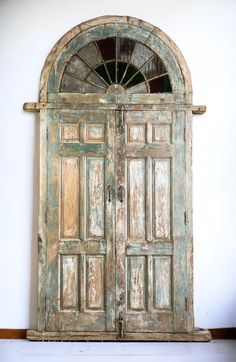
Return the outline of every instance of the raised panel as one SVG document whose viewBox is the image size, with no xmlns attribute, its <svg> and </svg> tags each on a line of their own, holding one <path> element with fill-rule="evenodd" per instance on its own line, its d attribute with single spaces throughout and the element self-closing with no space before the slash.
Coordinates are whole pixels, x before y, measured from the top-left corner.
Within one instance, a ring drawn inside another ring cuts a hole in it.
<svg viewBox="0 0 236 362">
<path fill-rule="evenodd" d="M 145 174 L 145 159 L 129 159 L 128 162 L 128 220 L 128 224 L 129 238 L 134 239 L 145 239 L 145 193 L 146 195 L 145 186 L 146 181 Z"/>
<path fill-rule="evenodd" d="M 167 256 L 155 256 L 153 259 L 153 283 L 154 309 L 171 309 L 171 279 L 172 281 L 171 274 L 171 257 Z"/>
<path fill-rule="evenodd" d="M 168 124 L 172 123 L 172 112 L 168 111 L 127 111 L 126 113 L 125 120 L 126 118 L 126 123 L 132 123 L 136 124 L 141 123 L 139 124 L 147 123 L 152 122 L 150 123 L 155 123 Z"/>
<path fill-rule="evenodd" d="M 127 259 L 127 271 L 128 275 L 127 277 L 128 281 L 127 285 L 128 305 L 129 310 L 146 310 L 146 256 L 128 256 Z"/>
<path fill-rule="evenodd" d="M 144 125 L 135 125 L 133 126 L 129 126 L 128 129 L 128 142 L 143 143 L 145 143 L 145 130 L 146 126 Z"/>
<path fill-rule="evenodd" d="M 102 124 L 87 124 L 86 127 L 86 142 L 97 143 L 104 142 L 104 125 Z"/>
<path fill-rule="evenodd" d="M 93 158 L 87 157 L 87 183 L 88 187 L 87 198 L 88 199 L 87 206 L 88 207 L 87 214 L 88 221 L 87 226 L 87 237 L 100 237 L 104 237 L 104 158 Z"/>
<path fill-rule="evenodd" d="M 62 158 L 62 187 L 61 208 L 62 206 L 61 215 L 62 220 L 61 225 L 62 237 L 71 237 L 75 238 L 78 237 L 79 231 L 79 217 L 78 213 L 79 207 L 79 158 Z"/>
<path fill-rule="evenodd" d="M 170 143 L 170 126 L 168 125 L 154 125 L 153 128 L 153 143 Z"/>
<path fill-rule="evenodd" d="M 79 141 L 79 135 L 78 124 L 65 124 L 61 126 L 61 136 L 62 142 L 74 142 Z"/>
<path fill-rule="evenodd" d="M 170 159 L 153 159 L 153 183 L 154 191 L 153 189 L 154 197 L 154 210 L 153 214 L 154 220 L 153 224 L 154 228 L 154 238 L 156 239 L 161 238 L 165 238 L 170 239 Z"/>
<path fill-rule="evenodd" d="M 87 306 L 86 304 L 87 309 L 104 309 L 104 256 L 93 256 L 89 255 L 91 256 L 87 256 L 86 271 L 86 294 Z"/>
<path fill-rule="evenodd" d="M 60 299 L 61 305 L 61 309 L 78 309 L 79 290 L 78 285 L 78 256 L 65 255 L 61 255 L 61 262 L 60 269 L 61 267 L 60 284 L 61 282 L 60 288 L 61 294 Z"/>
</svg>

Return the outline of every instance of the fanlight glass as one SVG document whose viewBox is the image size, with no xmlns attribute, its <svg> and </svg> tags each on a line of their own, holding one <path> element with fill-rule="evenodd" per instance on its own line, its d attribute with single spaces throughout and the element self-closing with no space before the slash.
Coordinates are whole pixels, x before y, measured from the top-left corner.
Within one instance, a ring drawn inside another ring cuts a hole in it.
<svg viewBox="0 0 236 362">
<path fill-rule="evenodd" d="M 117 85 L 118 90 L 127 93 L 168 93 L 172 92 L 170 80 L 168 73 L 162 61 L 157 54 L 152 51 L 149 47 L 137 41 L 131 39 L 115 37 L 111 37 L 89 43 L 83 48 L 74 54 L 66 66 L 62 77 L 60 91 L 63 92 L 89 93 L 104 93 L 109 92 L 113 85 Z"/>
</svg>

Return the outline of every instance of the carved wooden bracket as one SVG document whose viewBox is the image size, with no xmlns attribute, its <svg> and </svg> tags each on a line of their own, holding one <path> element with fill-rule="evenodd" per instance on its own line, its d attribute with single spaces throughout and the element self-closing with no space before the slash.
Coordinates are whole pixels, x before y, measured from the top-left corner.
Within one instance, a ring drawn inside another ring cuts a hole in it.
<svg viewBox="0 0 236 362">
<path fill-rule="evenodd" d="M 192 109 L 192 114 L 202 114 L 206 112 L 206 107 L 205 105 L 201 105 L 195 106 L 193 104 Z"/>
</svg>

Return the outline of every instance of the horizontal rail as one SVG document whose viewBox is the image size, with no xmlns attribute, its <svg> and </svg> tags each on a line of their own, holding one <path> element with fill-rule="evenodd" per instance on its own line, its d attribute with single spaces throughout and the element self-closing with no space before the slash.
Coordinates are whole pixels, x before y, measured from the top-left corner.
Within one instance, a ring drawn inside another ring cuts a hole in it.
<svg viewBox="0 0 236 362">
<path fill-rule="evenodd" d="M 23 110 L 30 112 L 38 112 L 42 109 L 76 109 L 77 106 L 85 108 L 87 104 L 69 104 L 65 103 L 43 102 L 26 102 L 23 106 Z M 155 105 L 156 110 L 168 110 L 169 108 L 175 110 L 192 110 L 192 115 L 196 115 L 202 114 L 206 112 L 206 106 L 204 105 L 199 105 L 177 104 L 173 103 L 169 104 L 163 103 L 159 105 Z M 138 104 L 126 104 L 125 110 L 133 110 L 131 109 L 140 105 Z M 109 109 L 109 108 L 114 109 L 118 106 L 114 102 L 114 106 L 110 104 L 103 105 L 103 107 Z M 147 108 L 152 107 L 152 104 L 147 104 L 141 103 L 140 107 L 146 106 Z"/>
</svg>

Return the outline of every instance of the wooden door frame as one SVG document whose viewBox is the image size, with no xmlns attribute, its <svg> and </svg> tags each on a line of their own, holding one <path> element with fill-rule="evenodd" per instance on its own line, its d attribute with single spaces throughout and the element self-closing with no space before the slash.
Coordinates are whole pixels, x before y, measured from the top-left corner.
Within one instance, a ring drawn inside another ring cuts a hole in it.
<svg viewBox="0 0 236 362">
<path fill-rule="evenodd" d="M 206 106 L 192 106 L 192 88 L 190 72 L 182 53 L 170 38 L 158 28 L 146 22 L 135 18 L 123 16 L 103 16 L 83 23 L 75 27 L 63 36 L 53 48 L 47 58 L 41 74 L 39 103 L 25 103 L 23 108 L 27 111 L 40 111 L 40 178 L 39 195 L 40 199 L 39 210 L 39 230 L 38 239 L 39 261 L 38 310 L 38 331 L 29 331 L 27 337 L 31 339 L 117 339 L 117 335 L 107 334 L 103 336 L 91 333 L 85 338 L 74 333 L 52 332 L 45 332 L 46 309 L 45 280 L 45 275 L 47 267 L 47 192 L 47 144 L 48 140 L 47 109 L 73 109 L 80 108 L 85 104 L 92 108 L 108 106 L 115 110 L 119 104 L 129 104 L 132 110 L 132 104 L 144 109 L 147 107 L 155 110 L 167 109 L 185 110 L 187 115 L 185 127 L 186 163 L 186 195 L 185 202 L 186 212 L 185 216 L 186 224 L 186 234 L 188 253 L 187 267 L 188 273 L 188 284 L 191 288 L 186 306 L 188 310 L 188 317 L 189 333 L 172 334 L 164 333 L 158 333 L 150 339 L 167 340 L 209 340 L 209 332 L 195 331 L 193 327 L 193 272 L 192 257 L 193 251 L 192 228 L 192 173 L 191 169 L 192 159 L 192 126 L 191 121 L 193 113 L 201 114 L 206 110 Z M 60 93 L 60 81 L 66 64 L 75 50 L 96 39 L 101 39 L 109 35 L 115 36 L 124 34 L 146 44 L 163 59 L 170 77 L 173 92 L 169 94 L 133 94 L 127 95 L 121 94 L 117 95 L 111 94 L 72 94 Z M 127 335 L 125 339 L 141 339 L 133 333 L 132 336 Z M 143 335 L 142 339 L 151 338 Z"/>
</svg>

